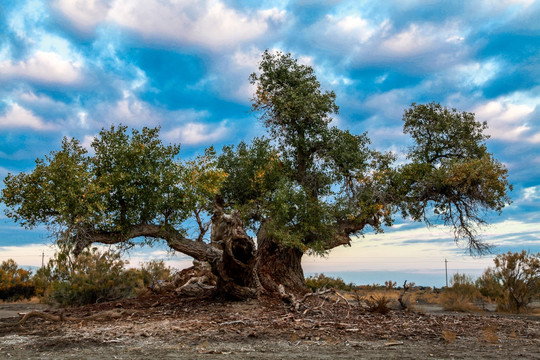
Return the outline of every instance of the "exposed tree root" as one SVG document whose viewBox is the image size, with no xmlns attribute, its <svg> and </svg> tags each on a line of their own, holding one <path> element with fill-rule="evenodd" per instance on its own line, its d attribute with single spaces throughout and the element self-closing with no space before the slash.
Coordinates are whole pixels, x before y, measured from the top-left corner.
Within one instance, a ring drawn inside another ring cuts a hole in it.
<svg viewBox="0 0 540 360">
<path fill-rule="evenodd" d="M 29 318 L 37 317 L 57 322 L 70 321 L 83 321 L 100 320 L 120 318 L 125 312 L 126 310 L 118 309 L 100 312 L 89 316 L 82 317 L 66 316 L 62 313 L 59 315 L 54 315 L 41 311 L 31 311 L 25 314 L 22 318 L 18 323 L 18 325 L 23 325 Z"/>
</svg>

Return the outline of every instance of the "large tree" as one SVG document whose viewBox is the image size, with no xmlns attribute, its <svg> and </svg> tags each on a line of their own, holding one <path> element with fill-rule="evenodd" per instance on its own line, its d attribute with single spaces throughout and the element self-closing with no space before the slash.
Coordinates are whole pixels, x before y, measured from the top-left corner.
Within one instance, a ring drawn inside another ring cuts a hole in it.
<svg viewBox="0 0 540 360">
<path fill-rule="evenodd" d="M 301 261 L 306 252 L 324 254 L 339 245 L 351 245 L 351 239 L 367 230 L 382 231 L 382 225 L 391 226 L 396 213 L 428 224 L 440 222 L 453 227 L 457 241 L 464 240 L 472 251 L 485 251 L 487 246 L 476 237 L 476 228 L 483 224 L 486 210 L 501 211 L 508 201 L 507 171 L 486 149 L 485 123 L 475 122 L 473 114 L 445 108 L 438 104 L 412 105 L 404 114 L 404 130 L 412 139 L 407 164 L 395 165 L 394 155 L 370 149 L 366 134 L 356 135 L 332 125 L 332 115 L 338 112 L 334 93 L 323 91 L 311 67 L 299 63 L 291 55 L 266 51 L 262 57 L 258 74 L 252 74 L 250 79 L 257 89 L 251 105 L 269 130 L 270 138 L 257 138 L 252 143 L 226 147 L 218 157 L 212 148 L 191 162 L 178 161 L 179 146 L 166 146 L 160 141 L 158 129 L 145 129 L 128 134 L 126 126 L 103 130 L 91 145 L 95 154 L 89 155 L 76 139 L 65 139 L 60 150 L 37 162 L 34 171 L 6 176 L 1 200 L 6 204 L 8 216 L 28 228 L 41 224 L 49 226 L 59 241 L 70 244 L 78 251 L 95 242 L 129 245 L 136 239 L 164 240 L 172 249 L 209 263 L 218 278 L 218 293 L 236 298 L 257 296 L 260 291 L 276 291 L 280 283 L 293 292 L 305 289 Z M 256 244 L 249 235 L 250 229 L 256 236 Z"/>
</svg>

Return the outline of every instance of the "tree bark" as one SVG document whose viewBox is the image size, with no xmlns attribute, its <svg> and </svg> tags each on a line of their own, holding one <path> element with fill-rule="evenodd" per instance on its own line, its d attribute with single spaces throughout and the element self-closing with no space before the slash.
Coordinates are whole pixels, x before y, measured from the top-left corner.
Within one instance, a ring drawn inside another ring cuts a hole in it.
<svg viewBox="0 0 540 360">
<path fill-rule="evenodd" d="M 257 259 L 256 254 L 255 243 L 246 233 L 241 219 L 239 213 L 226 214 L 223 209 L 220 199 L 216 199 L 214 203 L 214 214 L 212 218 L 212 223 L 211 244 L 216 247 L 222 249 L 222 255 L 220 259 L 210 262 L 213 272 L 217 277 L 217 291 L 219 296 L 227 298 L 238 299 L 254 298 L 258 296 L 260 285 L 256 270 L 256 265 Z"/>
<path fill-rule="evenodd" d="M 257 244 L 247 235 L 240 214 L 234 211 L 230 214 L 225 213 L 221 198 L 215 198 L 212 220 L 211 242 L 207 243 L 186 238 L 173 227 L 150 224 L 133 225 L 128 232 L 112 232 L 86 231 L 85 241 L 78 243 L 75 251 L 79 251 L 93 242 L 112 244 L 121 243 L 137 237 L 147 237 L 164 239 L 171 248 L 199 260 L 208 262 L 217 278 L 217 293 L 220 297 L 232 299 L 243 299 L 257 297 L 261 290 L 271 293 L 278 293 L 280 284 L 290 293 L 299 294 L 306 293 L 305 280 L 301 263 L 303 253 L 300 249 L 283 246 L 269 234 L 264 220 L 257 234 Z M 360 221 L 344 221 L 336 223 L 336 232 L 333 238 L 328 240 L 328 249 L 343 245 L 350 244 L 350 234 L 368 225 L 374 226 L 379 220 L 377 214 L 371 218 Z"/>
<path fill-rule="evenodd" d="M 266 291 L 277 294 L 279 285 L 283 285 L 288 292 L 297 293 L 303 293 L 307 292 L 301 261 L 303 252 L 298 249 L 280 246 L 276 241 L 271 238 L 265 229 L 265 225 L 263 224 L 257 234 L 257 242 L 258 246 L 257 253 L 257 271 L 261 285 Z"/>
</svg>

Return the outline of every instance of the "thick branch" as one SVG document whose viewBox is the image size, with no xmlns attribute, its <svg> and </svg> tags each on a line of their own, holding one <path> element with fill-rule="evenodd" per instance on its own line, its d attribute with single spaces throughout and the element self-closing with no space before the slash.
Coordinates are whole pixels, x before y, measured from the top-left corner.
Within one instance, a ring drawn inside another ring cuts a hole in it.
<svg viewBox="0 0 540 360">
<path fill-rule="evenodd" d="M 208 244 L 188 239 L 173 228 L 150 224 L 132 225 L 128 232 L 114 232 L 92 231 L 87 234 L 88 238 L 88 243 L 79 245 L 77 249 L 81 250 L 88 245 L 95 242 L 106 244 L 119 244 L 138 237 L 144 237 L 162 239 L 166 241 L 169 247 L 175 250 L 192 257 L 200 261 L 206 261 L 210 262 L 222 257 L 222 251 Z"/>
<path fill-rule="evenodd" d="M 341 245 L 350 245 L 351 241 L 350 235 L 362 230 L 368 225 L 373 227 L 377 227 L 380 222 L 377 214 L 372 217 L 365 219 L 352 219 L 354 220 L 345 219 L 341 220 L 336 223 L 336 232 L 333 238 L 326 244 L 325 249 L 330 250 Z"/>
</svg>

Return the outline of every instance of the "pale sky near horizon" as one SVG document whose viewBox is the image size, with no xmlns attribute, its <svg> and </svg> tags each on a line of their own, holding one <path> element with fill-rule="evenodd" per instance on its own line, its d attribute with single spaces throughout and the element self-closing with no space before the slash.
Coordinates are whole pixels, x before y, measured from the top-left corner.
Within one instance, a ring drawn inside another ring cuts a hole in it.
<svg viewBox="0 0 540 360">
<path fill-rule="evenodd" d="M 323 88 L 336 91 L 340 111 L 333 123 L 356 134 L 367 131 L 375 148 L 403 154 L 409 141 L 401 132 L 403 111 L 412 103 L 436 102 L 463 111 L 474 112 L 478 120 L 489 122 L 489 151 L 508 167 L 513 203 L 499 216 L 489 214 L 490 227 L 481 236 L 496 246 L 494 253 L 525 250 L 540 252 L 540 20 L 540 1 L 524 0 L 423 1 L 419 0 L 362 1 L 340 0 L 324 1 L 168 0 L 0 0 L 0 180 L 10 173 L 32 170 L 35 159 L 59 148 L 63 136 L 76 137 L 88 146 L 101 128 L 120 123 L 133 127 L 161 125 L 164 140 L 182 144 L 181 158 L 190 158 L 212 144 L 217 148 L 264 134 L 264 129 L 249 109 L 252 90 L 247 77 L 254 71 L 264 49 L 281 50 L 314 67 Z M 491 263 L 491 257 L 472 258 L 454 244 L 449 231 L 400 220 L 394 228 L 356 240 L 352 247 L 335 249 L 327 258 L 305 257 L 304 266 L 306 273 L 390 272 L 439 274 L 447 257 L 450 270 L 477 274 Z M 25 230 L 5 217 L 0 203 L 0 261 L 13 256 L 20 265 L 40 266 L 42 250 L 52 256 L 45 230 Z M 164 255 L 161 248 L 134 250 L 131 263 Z M 172 265 L 189 263 L 179 255 L 168 258 Z"/>
</svg>

